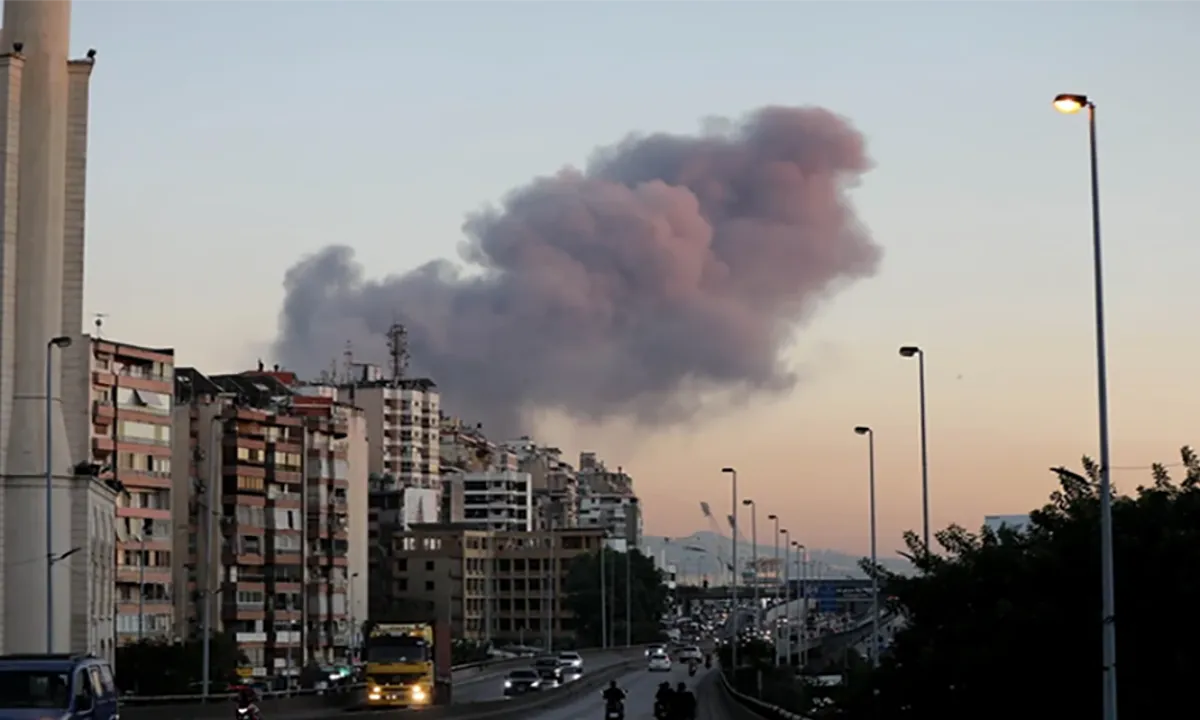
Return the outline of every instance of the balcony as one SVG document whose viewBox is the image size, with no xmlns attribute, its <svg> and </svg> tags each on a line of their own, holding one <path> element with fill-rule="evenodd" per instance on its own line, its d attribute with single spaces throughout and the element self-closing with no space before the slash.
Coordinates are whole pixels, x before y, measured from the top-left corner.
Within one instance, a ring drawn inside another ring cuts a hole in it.
<svg viewBox="0 0 1200 720">
<path fill-rule="evenodd" d="M 263 632 L 237 632 L 235 635 L 235 639 L 238 644 L 247 643 L 267 643 L 267 633 Z"/>
</svg>

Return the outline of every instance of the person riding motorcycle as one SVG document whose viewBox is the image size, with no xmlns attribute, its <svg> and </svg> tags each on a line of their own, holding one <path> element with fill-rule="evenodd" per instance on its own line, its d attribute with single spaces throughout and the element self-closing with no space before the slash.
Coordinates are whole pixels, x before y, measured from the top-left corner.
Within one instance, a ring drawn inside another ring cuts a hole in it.
<svg viewBox="0 0 1200 720">
<path fill-rule="evenodd" d="M 688 659 L 688 670 L 689 676 L 694 676 L 697 670 L 698 662 L 695 658 Z"/>
<path fill-rule="evenodd" d="M 705 669 L 711 669 L 712 663 L 712 653 L 705 653 Z"/>
<path fill-rule="evenodd" d="M 669 720 L 672 714 L 675 703 L 675 691 L 671 686 L 669 682 L 662 682 L 659 686 L 655 698 L 654 715 L 657 720 Z"/>
<path fill-rule="evenodd" d="M 674 716 L 675 720 L 695 720 L 697 708 L 697 700 L 694 694 L 690 691 L 685 683 L 679 682 L 674 692 Z"/>
<path fill-rule="evenodd" d="M 245 685 L 238 690 L 236 698 L 238 711 L 249 711 L 243 714 L 246 714 L 253 718 L 259 718 L 259 710 L 257 706 L 258 698 L 257 694 L 251 686 Z"/>
<path fill-rule="evenodd" d="M 603 697 L 608 706 L 619 705 L 623 705 L 624 701 L 626 697 L 626 693 L 618 686 L 616 680 L 611 680 L 608 688 L 603 693 Z"/>
</svg>

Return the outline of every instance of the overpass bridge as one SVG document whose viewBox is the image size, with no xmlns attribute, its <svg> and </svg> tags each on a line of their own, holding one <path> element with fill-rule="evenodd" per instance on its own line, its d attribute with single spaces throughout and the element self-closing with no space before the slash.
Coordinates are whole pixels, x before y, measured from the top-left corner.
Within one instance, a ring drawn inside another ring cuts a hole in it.
<svg viewBox="0 0 1200 720">
<path fill-rule="evenodd" d="M 790 596 L 794 599 L 807 599 L 811 610 L 818 612 L 831 612 L 857 614 L 871 603 L 871 579 L 845 578 L 827 579 L 793 579 L 790 583 Z M 676 597 L 683 601 L 691 600 L 702 601 L 728 600 L 732 598 L 732 588 L 728 586 L 703 587 L 693 586 L 676 586 Z M 759 586 L 760 598 L 770 599 L 782 592 L 782 584 Z M 740 600 L 746 600 L 753 596 L 753 587 L 738 586 L 737 593 Z"/>
</svg>

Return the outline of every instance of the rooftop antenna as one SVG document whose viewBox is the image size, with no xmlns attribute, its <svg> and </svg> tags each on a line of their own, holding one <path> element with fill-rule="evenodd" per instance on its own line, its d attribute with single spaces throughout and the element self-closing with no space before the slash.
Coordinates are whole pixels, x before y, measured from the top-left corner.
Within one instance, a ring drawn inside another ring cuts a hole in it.
<svg viewBox="0 0 1200 720">
<path fill-rule="evenodd" d="M 403 379 L 407 371 L 409 358 L 407 329 L 400 323 L 394 322 L 387 332 L 389 353 L 391 358 L 392 384 L 397 385 Z"/>
</svg>

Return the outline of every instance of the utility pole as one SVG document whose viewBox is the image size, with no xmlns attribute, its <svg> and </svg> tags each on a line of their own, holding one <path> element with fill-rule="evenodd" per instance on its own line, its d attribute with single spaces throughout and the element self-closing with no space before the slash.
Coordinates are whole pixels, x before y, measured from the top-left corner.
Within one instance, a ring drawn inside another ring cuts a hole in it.
<svg viewBox="0 0 1200 720">
<path fill-rule="evenodd" d="M 605 559 L 607 547 L 607 530 L 601 538 L 599 569 L 600 579 L 601 619 L 601 647 L 607 649 L 608 647 L 608 627 L 607 596 L 608 592 L 607 587 L 607 575 L 605 565 Z"/>
</svg>

